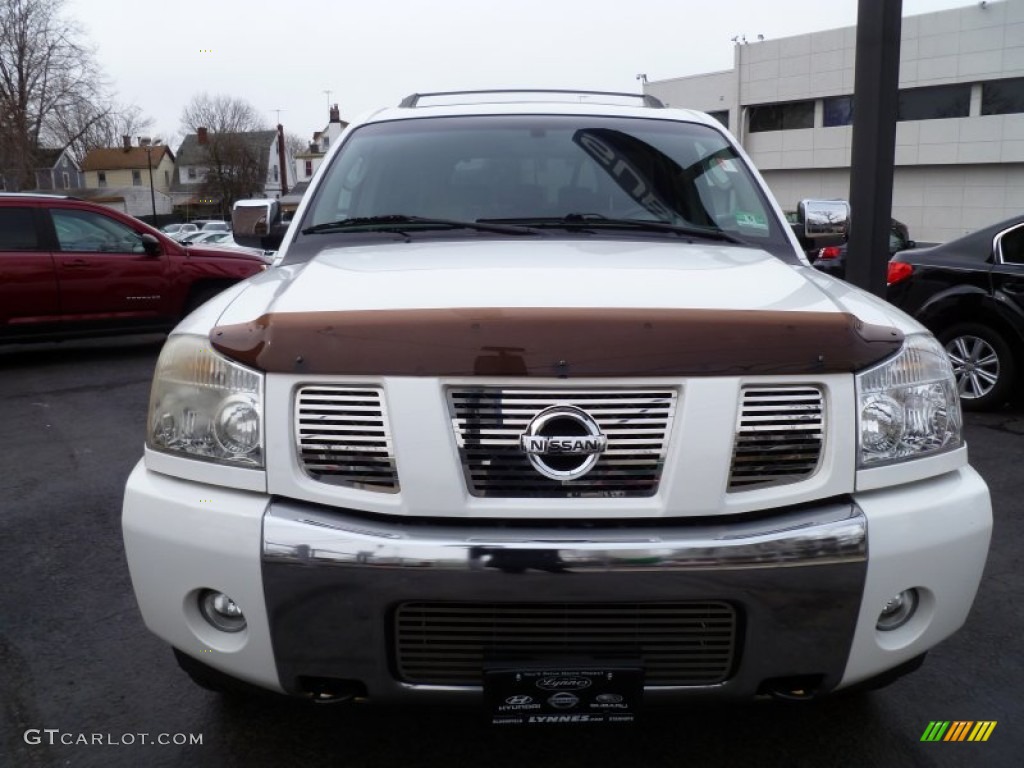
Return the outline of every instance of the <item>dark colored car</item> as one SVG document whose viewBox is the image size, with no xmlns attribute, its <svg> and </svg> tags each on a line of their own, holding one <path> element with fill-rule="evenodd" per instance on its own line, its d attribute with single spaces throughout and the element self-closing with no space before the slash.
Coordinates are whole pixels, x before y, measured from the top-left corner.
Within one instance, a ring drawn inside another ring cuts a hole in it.
<svg viewBox="0 0 1024 768">
<path fill-rule="evenodd" d="M 266 269 L 269 261 L 260 253 L 213 247 L 186 247 L 147 224 L 105 206 L 78 199 L 53 195 L 0 194 L 0 342 L 56 339 L 81 336 L 170 330 L 187 313 L 230 285 Z"/>
<path fill-rule="evenodd" d="M 929 327 L 943 343 L 952 361 L 964 408 L 975 410 L 991 409 L 1002 405 L 1018 391 L 1019 376 L 1024 366 L 1024 215 L 991 225 L 936 247 L 898 253 L 889 263 L 887 299 Z"/>
<path fill-rule="evenodd" d="M 845 278 L 846 267 L 847 243 L 823 247 L 813 252 L 809 252 L 808 256 L 815 268 L 839 278 Z M 917 243 L 910 239 L 908 227 L 898 220 L 892 219 L 889 234 L 889 250 L 890 256 L 902 251 L 917 248 Z"/>
</svg>

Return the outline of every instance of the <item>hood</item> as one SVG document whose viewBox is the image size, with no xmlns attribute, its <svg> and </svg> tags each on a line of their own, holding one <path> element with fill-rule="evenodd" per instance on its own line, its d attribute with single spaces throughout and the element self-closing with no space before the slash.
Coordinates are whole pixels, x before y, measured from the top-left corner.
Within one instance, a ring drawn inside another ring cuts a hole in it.
<svg viewBox="0 0 1024 768">
<path fill-rule="evenodd" d="M 307 264 L 277 268 L 256 279 L 222 314 L 210 340 L 223 353 L 262 370 L 371 375 L 516 375 L 601 376 L 633 374 L 662 375 L 738 375 L 744 373 L 822 373 L 855 370 L 896 351 L 903 335 L 890 324 L 877 326 L 846 311 L 825 286 L 807 277 L 808 269 L 791 266 L 757 249 L 664 242 L 553 240 L 543 241 L 479 241 L 387 244 L 325 251 Z"/>
<path fill-rule="evenodd" d="M 532 239 L 384 244 L 326 250 L 306 264 L 276 268 L 276 283 L 271 295 L 253 295 L 250 301 L 235 304 L 222 322 L 241 322 L 271 311 L 275 313 L 480 307 L 690 308 L 796 311 L 837 311 L 834 302 L 793 267 L 762 251 L 728 246 L 684 244 L 664 241 L 554 240 L 537 241 Z"/>
</svg>

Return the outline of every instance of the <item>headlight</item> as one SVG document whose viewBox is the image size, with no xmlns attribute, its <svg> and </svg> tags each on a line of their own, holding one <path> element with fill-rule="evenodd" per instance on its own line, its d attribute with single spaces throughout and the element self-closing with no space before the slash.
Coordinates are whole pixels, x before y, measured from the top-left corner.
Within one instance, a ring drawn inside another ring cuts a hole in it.
<svg viewBox="0 0 1024 768">
<path fill-rule="evenodd" d="M 263 464 L 262 428 L 262 397 L 263 375 L 229 360 L 212 349 L 207 337 L 178 335 L 169 338 L 158 360 L 151 393 L 146 444 L 152 449 L 227 464 L 261 468 Z"/>
<path fill-rule="evenodd" d="M 903 347 L 896 356 L 877 366 L 861 373 L 856 376 L 859 408 L 858 419 L 860 447 L 858 464 L 862 468 L 911 459 L 955 449 L 962 445 L 962 418 L 956 385 L 951 365 L 942 346 L 931 335 L 915 334 L 907 337 Z"/>
</svg>

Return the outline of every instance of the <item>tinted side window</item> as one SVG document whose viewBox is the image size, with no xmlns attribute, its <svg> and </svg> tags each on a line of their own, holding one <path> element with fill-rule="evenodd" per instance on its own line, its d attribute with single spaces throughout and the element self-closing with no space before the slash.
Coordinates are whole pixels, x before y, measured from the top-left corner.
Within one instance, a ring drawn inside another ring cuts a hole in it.
<svg viewBox="0 0 1024 768">
<path fill-rule="evenodd" d="M 1004 263 L 1019 264 L 1024 264 L 1024 226 L 1021 226 L 1004 234 L 1000 241 L 1002 259 Z"/>
<path fill-rule="evenodd" d="M 129 227 L 109 217 L 94 212 L 70 209 L 51 209 L 51 213 L 61 251 L 97 252 L 145 253 L 140 235 Z"/>
<path fill-rule="evenodd" d="M 39 245 L 35 226 L 34 211 L 30 208 L 11 207 L 9 208 L 0 208 L 0 251 L 15 251 L 38 250 Z"/>
</svg>

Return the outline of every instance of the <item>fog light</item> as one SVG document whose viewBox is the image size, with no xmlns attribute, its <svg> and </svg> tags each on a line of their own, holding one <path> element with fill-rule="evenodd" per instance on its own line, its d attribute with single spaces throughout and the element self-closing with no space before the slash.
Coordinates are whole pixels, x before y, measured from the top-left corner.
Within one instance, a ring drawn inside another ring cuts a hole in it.
<svg viewBox="0 0 1024 768">
<path fill-rule="evenodd" d="M 204 618 L 214 627 L 219 630 L 232 633 L 242 631 L 246 626 L 246 621 L 243 613 L 238 604 L 225 594 L 214 590 L 204 590 L 199 596 L 199 609 Z"/>
<path fill-rule="evenodd" d="M 918 603 L 918 594 L 916 589 L 909 589 L 901 592 L 886 601 L 879 615 L 876 626 L 878 630 L 885 631 L 894 630 L 906 624 L 915 613 Z"/>
</svg>

